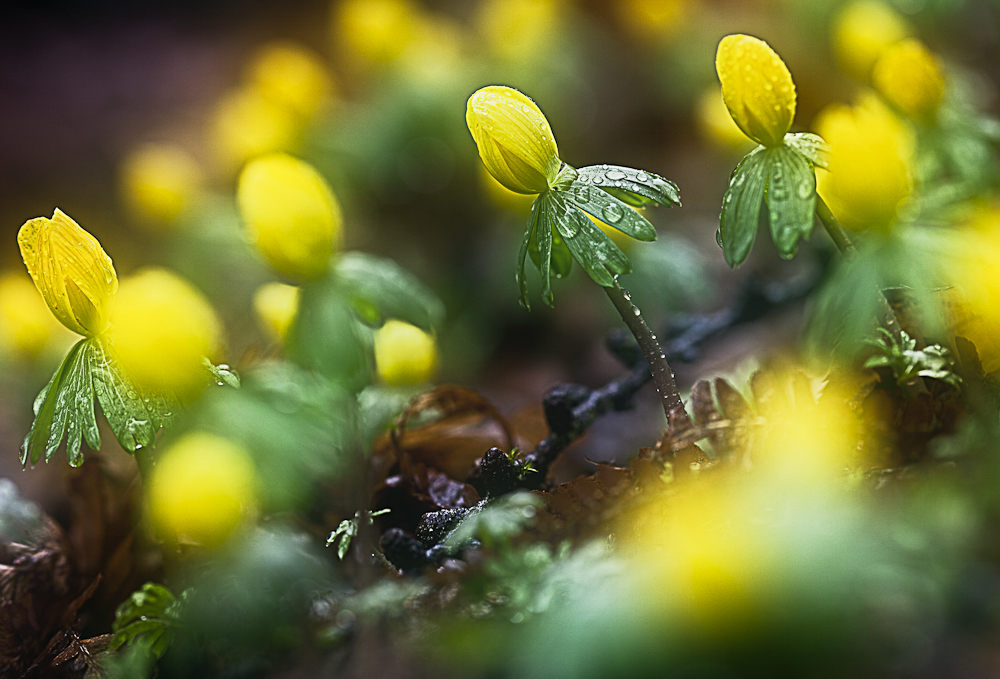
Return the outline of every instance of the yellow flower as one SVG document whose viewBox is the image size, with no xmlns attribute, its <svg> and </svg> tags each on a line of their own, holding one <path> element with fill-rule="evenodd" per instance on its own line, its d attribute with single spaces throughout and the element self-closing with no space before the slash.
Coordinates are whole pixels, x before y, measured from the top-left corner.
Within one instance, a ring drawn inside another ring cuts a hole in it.
<svg viewBox="0 0 1000 679">
<path fill-rule="evenodd" d="M 855 230 L 866 229 L 887 230 L 894 221 L 899 205 L 910 193 L 910 182 L 906 161 L 909 142 L 905 130 L 893 114 L 875 100 L 870 99 L 855 107 L 833 106 L 821 113 L 816 128 L 829 145 L 828 172 L 818 173 L 818 191 L 844 226 Z"/>
<path fill-rule="evenodd" d="M 479 4 L 476 20 L 476 24 L 485 44 L 493 55 L 510 62 L 526 63 L 538 60 L 557 44 L 557 35 L 563 12 L 564 1 L 560 0 L 486 0 Z"/>
<path fill-rule="evenodd" d="M 152 522 L 164 538 L 192 540 L 208 546 L 220 545 L 238 525 L 255 504 L 255 469 L 249 454 L 241 447 L 225 439 L 206 433 L 191 433 L 174 443 L 159 459 L 150 479 L 148 494 L 149 509 Z"/>
<path fill-rule="evenodd" d="M 301 288 L 276 282 L 269 282 L 258 288 L 253 297 L 253 305 L 259 324 L 264 330 L 283 342 L 294 319 L 297 312 L 301 295 Z"/>
<path fill-rule="evenodd" d="M 146 223 L 163 225 L 174 221 L 189 206 L 202 188 L 203 176 L 197 161 L 185 150 L 177 146 L 165 144 L 147 144 L 130 154 L 124 162 L 121 182 L 123 195 L 131 210 Z"/>
<path fill-rule="evenodd" d="M 717 146 L 725 149 L 749 151 L 746 147 L 751 145 L 750 141 L 733 120 L 723 99 L 720 88 L 714 86 L 705 90 L 696 102 L 695 117 L 703 136 Z"/>
<path fill-rule="evenodd" d="M 23 260 L 36 286 L 51 311 L 60 322 L 72 331 L 85 336 L 95 336 L 107 329 L 118 286 L 118 279 L 111 260 L 94 237 L 83 229 L 57 207 L 51 219 L 40 217 L 27 221 L 18 232 L 18 242 Z"/>
<path fill-rule="evenodd" d="M 486 168 L 505 187 L 517 193 L 536 194 L 547 190 L 558 174 L 561 164 L 556 143 L 548 122 L 536 104 L 521 92 L 505 86 L 489 86 L 476 91 L 468 101 L 466 120 Z"/>
<path fill-rule="evenodd" d="M 114 353 L 125 373 L 136 386 L 147 392 L 173 395 L 183 400 L 193 400 L 207 383 L 210 376 L 203 363 L 204 359 L 214 357 L 220 348 L 221 338 L 220 324 L 211 306 L 201 293 L 190 284 L 167 270 L 152 268 L 133 275 L 122 281 L 110 331 Z"/>
<path fill-rule="evenodd" d="M 535 196 L 513 192 L 497 181 L 484 165 L 480 165 L 480 183 L 491 201 L 494 205 L 503 209 L 521 213 L 525 215 L 529 214 Z"/>
<path fill-rule="evenodd" d="M 975 345 L 984 372 L 990 373 L 1000 369 L 1000 262 L 1000 221 L 994 221 L 991 227 L 985 231 L 966 234 L 966 238 L 959 241 L 962 246 L 957 257 L 948 262 L 952 279 L 956 286 L 943 291 L 945 306 L 954 336 L 966 338 Z"/>
<path fill-rule="evenodd" d="M 246 165 L 239 178 L 237 199 L 242 218 L 258 248 L 275 270 L 298 279 L 312 280 L 323 277 L 341 230 L 342 218 L 339 206 L 327 183 L 311 165 L 283 153 L 274 153 L 257 158 Z"/>
<path fill-rule="evenodd" d="M 785 64 L 766 42 L 750 36 L 737 34 L 724 37 L 717 48 L 716 67 L 722 87 L 724 101 L 733 119 L 748 137 L 765 146 L 777 146 L 781 144 L 793 121 L 796 105 L 796 90 L 790 74 Z"/>
<path fill-rule="evenodd" d="M 419 22 L 419 10 L 408 0 L 343 0 L 333 18 L 334 40 L 337 46 L 347 52 L 348 56 L 356 61 L 378 64 L 387 64 L 396 60 L 414 38 Z"/>
<path fill-rule="evenodd" d="M 41 353 L 52 337 L 54 331 L 58 326 L 29 278 L 22 273 L 10 271 L 0 277 L 0 350 L 7 350 L 22 356 L 33 357 Z"/>
<path fill-rule="evenodd" d="M 274 101 L 288 105 L 305 119 L 311 118 L 319 109 L 332 90 L 331 79 L 326 68 L 318 55 L 292 42 L 275 41 L 267 44 L 257 50 L 249 63 L 247 81 L 257 86 L 263 94 Z"/>
<path fill-rule="evenodd" d="M 301 117 L 287 104 L 272 98 L 257 85 L 247 85 L 235 89 L 223 96 L 217 104 L 212 118 L 212 139 L 218 162 L 224 171 L 233 172 L 249 159 L 259 154 L 296 149 L 300 142 L 303 129 Z"/>
<path fill-rule="evenodd" d="M 928 123 L 933 123 L 944 92 L 944 76 L 937 60 L 919 40 L 909 39 L 900 42 L 884 51 L 873 68 L 872 78 L 875 88 L 891 103 L 907 114 Z"/>
<path fill-rule="evenodd" d="M 435 372 L 437 365 L 437 352 L 434 338 L 413 325 L 397 320 L 388 320 L 375 334 L 374 342 L 375 360 L 379 376 L 385 384 L 398 385 L 416 384 L 428 381 Z"/>
<path fill-rule="evenodd" d="M 901 16 L 890 7 L 881 2 L 869 0 L 858 0 L 845 6 L 834 22 L 833 33 L 833 44 L 838 59 L 844 70 L 863 81 L 867 81 L 873 66 L 879 57 L 886 48 L 910 35 L 910 29 Z"/>
<path fill-rule="evenodd" d="M 652 40 L 675 35 L 688 23 L 688 19 L 695 9 L 696 0 L 621 0 L 616 3 L 620 20 L 631 33 L 642 39 Z"/>
</svg>

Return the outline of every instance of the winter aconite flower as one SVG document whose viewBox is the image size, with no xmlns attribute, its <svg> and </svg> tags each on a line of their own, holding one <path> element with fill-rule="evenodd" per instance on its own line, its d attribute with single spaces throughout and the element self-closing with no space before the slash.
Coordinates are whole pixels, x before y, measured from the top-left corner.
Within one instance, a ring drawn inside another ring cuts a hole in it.
<svg viewBox="0 0 1000 679">
<path fill-rule="evenodd" d="M 867 81 L 873 66 L 884 50 L 890 46 L 909 36 L 910 29 L 902 17 L 893 9 L 884 3 L 871 0 L 857 0 L 846 5 L 840 12 L 834 23 L 832 40 L 838 60 L 846 71 L 860 80 Z"/>
<path fill-rule="evenodd" d="M 286 104 L 304 119 L 308 120 L 320 109 L 332 89 L 331 78 L 319 55 L 293 42 L 275 41 L 266 44 L 257 50 L 247 66 L 247 80 L 272 101 Z"/>
<path fill-rule="evenodd" d="M 255 292 L 253 299 L 254 310 L 260 326 L 267 332 L 283 342 L 297 313 L 301 296 L 301 288 L 277 282 L 271 282 L 263 285 Z"/>
<path fill-rule="evenodd" d="M 558 176 L 561 164 L 555 139 L 545 116 L 531 99 L 513 88 L 502 86 L 489 86 L 479 90 L 470 97 L 467 107 L 466 120 L 486 168 L 501 184 L 512 191 L 523 194 L 538 194 L 549 189 Z"/>
<path fill-rule="evenodd" d="M 240 175 L 237 192 L 237 200 L 242 218 L 259 250 L 276 271 L 301 280 L 316 280 L 325 273 L 341 231 L 342 218 L 339 206 L 327 183 L 312 166 L 287 154 L 275 153 L 262 156 L 248 163 Z"/>
<path fill-rule="evenodd" d="M 432 377 L 437 366 L 437 351 L 435 341 L 432 336 L 413 325 L 397 320 L 388 320 L 375 334 L 374 342 L 375 360 L 379 376 L 384 383 L 397 386 L 422 383 L 427 381 Z"/>
<path fill-rule="evenodd" d="M 226 439 L 206 433 L 192 433 L 172 445 L 159 460 L 150 479 L 148 497 L 150 514 L 155 526 L 166 539 L 195 541 L 207 546 L 216 546 L 223 542 L 255 503 L 255 469 L 249 454 L 242 448 Z"/>
<path fill-rule="evenodd" d="M 118 287 L 118 278 L 111 260 L 97 240 L 57 207 L 51 219 L 42 217 L 30 220 L 23 225 L 18 234 L 18 242 L 23 260 L 37 288 L 51 311 L 60 322 L 74 332 L 89 337 L 102 333 L 108 326 Z"/>
<path fill-rule="evenodd" d="M 820 192 L 842 224 L 851 229 L 887 230 L 895 220 L 899 204 L 910 194 L 910 181 L 906 161 L 908 141 L 903 127 L 891 112 L 876 100 L 868 100 L 855 107 L 835 106 L 822 113 L 816 127 L 830 146 L 828 172 L 820 176 Z"/>
<path fill-rule="evenodd" d="M 937 60 L 919 40 L 909 39 L 900 42 L 884 51 L 873 68 L 872 77 L 874 86 L 889 102 L 905 113 L 923 122 L 932 123 L 943 96 L 945 82 L 941 68 Z"/>
<path fill-rule="evenodd" d="M 782 60 L 766 42 L 750 36 L 740 34 L 727 36 L 719 43 L 716 59 L 716 67 L 722 87 L 724 101 L 737 125 L 752 139 L 767 147 L 773 147 L 781 144 L 793 121 L 796 105 L 796 91 L 790 73 Z"/>
<path fill-rule="evenodd" d="M 0 354 L 12 354 L 24 357 L 36 357 L 46 348 L 56 331 L 65 332 L 55 321 L 29 278 L 21 271 L 10 271 L 0 276 Z"/>
<path fill-rule="evenodd" d="M 214 358 L 221 344 L 221 327 L 212 307 L 202 294 L 189 283 L 165 269 L 151 268 L 122 280 L 110 333 L 115 355 L 125 373 L 134 384 L 145 392 L 175 396 L 183 400 L 192 400 L 208 382 L 210 375 L 204 364 L 205 358 Z"/>
<path fill-rule="evenodd" d="M 141 147 L 128 156 L 124 162 L 121 183 L 123 196 L 131 211 L 144 223 L 162 227 L 175 222 L 185 209 L 189 208 L 201 190 L 204 182 L 203 174 L 196 160 L 186 151 L 178 146 L 166 144 L 148 144 Z"/>
</svg>

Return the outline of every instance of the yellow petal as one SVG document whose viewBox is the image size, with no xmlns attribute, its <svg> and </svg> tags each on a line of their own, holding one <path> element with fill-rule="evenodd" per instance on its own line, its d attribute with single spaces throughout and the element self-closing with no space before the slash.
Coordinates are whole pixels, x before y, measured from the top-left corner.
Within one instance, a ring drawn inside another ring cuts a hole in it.
<svg viewBox="0 0 1000 679">
<path fill-rule="evenodd" d="M 194 400 L 211 377 L 203 364 L 204 358 L 215 358 L 221 343 L 220 324 L 211 305 L 199 291 L 186 281 L 164 269 L 152 268 L 125 278 L 121 284 L 110 333 L 114 353 L 124 371 L 133 383 L 144 391 L 175 396 L 185 401 Z"/>
<path fill-rule="evenodd" d="M 490 86 L 478 90 L 468 101 L 466 120 L 486 168 L 499 182 L 512 191 L 523 194 L 536 194 L 547 190 L 558 174 L 561 163 L 558 157 L 558 148 L 547 119 L 534 102 L 521 92 L 505 86 Z"/>
<path fill-rule="evenodd" d="M 32 282 L 23 272 L 10 271 L 0 276 L 0 352 L 15 354 L 24 357 L 34 357 L 40 354 L 49 342 L 56 330 L 63 331 L 53 318 Z"/>
<path fill-rule="evenodd" d="M 311 165 L 286 154 L 275 153 L 259 157 L 247 164 L 239 178 L 237 199 L 242 218 L 258 248 L 276 271 L 303 280 L 312 280 L 323 277 L 341 230 L 342 217 L 338 203 L 325 180 Z"/>
<path fill-rule="evenodd" d="M 747 136 L 765 146 L 776 146 L 781 144 L 793 121 L 796 105 L 796 90 L 789 71 L 781 59 L 766 42 L 750 36 L 738 34 L 724 37 L 717 48 L 716 67 L 722 87 L 724 101 L 734 120 Z"/>
<path fill-rule="evenodd" d="M 944 75 L 934 55 L 917 39 L 909 39 L 900 42 L 884 51 L 873 68 L 872 78 L 875 88 L 891 103 L 904 112 L 927 123 L 932 123 L 944 93 Z"/>
<path fill-rule="evenodd" d="M 85 336 L 100 334 L 107 327 L 118 286 L 118 280 L 113 264 L 97 240 L 57 207 L 51 219 L 41 217 L 30 220 L 23 225 L 18 234 L 18 242 L 23 260 L 35 284 L 49 308 L 58 320 L 71 330 Z"/>
<path fill-rule="evenodd" d="M 389 320 L 375 333 L 374 346 L 376 364 L 378 373 L 383 382 L 392 385 L 418 384 L 429 380 L 433 375 L 437 366 L 437 352 L 434 338 L 413 325 L 397 320 Z"/>
</svg>

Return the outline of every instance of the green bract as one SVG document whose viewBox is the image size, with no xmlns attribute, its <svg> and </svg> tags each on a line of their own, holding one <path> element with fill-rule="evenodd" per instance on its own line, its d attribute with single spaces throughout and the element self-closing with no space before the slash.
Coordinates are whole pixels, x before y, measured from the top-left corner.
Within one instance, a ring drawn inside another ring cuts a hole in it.
<svg viewBox="0 0 1000 679">
<path fill-rule="evenodd" d="M 595 282 L 606 287 L 613 286 L 615 276 L 632 272 L 629 259 L 594 220 L 601 222 L 635 239 L 649 242 L 657 239 L 653 225 L 633 208 L 656 204 L 668 207 L 681 204 L 677 185 L 655 174 L 631 168 L 608 165 L 589 166 L 577 170 L 565 164 L 553 188 L 540 194 L 534 203 L 519 254 L 516 272 L 522 304 L 529 306 L 524 268 L 526 256 L 530 254 L 541 275 L 543 301 L 552 306 L 551 274 L 561 277 L 569 273 L 574 258 Z"/>
<path fill-rule="evenodd" d="M 812 232 L 816 199 L 816 182 L 814 166 L 826 167 L 825 143 L 816 134 L 786 134 L 782 144 L 772 147 L 759 146 L 744 157 L 733 172 L 728 189 L 724 197 L 717 238 L 728 264 L 733 268 L 745 260 L 753 246 L 759 223 L 769 224 L 773 241 L 783 257 L 790 258 L 796 254 L 799 239 L 808 239 Z"/>
</svg>

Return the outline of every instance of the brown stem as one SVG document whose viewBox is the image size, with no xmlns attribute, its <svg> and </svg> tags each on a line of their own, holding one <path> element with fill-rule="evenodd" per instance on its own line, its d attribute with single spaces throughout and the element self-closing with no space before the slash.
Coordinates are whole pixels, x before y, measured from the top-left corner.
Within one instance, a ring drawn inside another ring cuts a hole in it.
<svg viewBox="0 0 1000 679">
<path fill-rule="evenodd" d="M 677 388 L 673 373 L 655 336 L 644 321 L 638 308 L 632 303 L 630 295 L 615 280 L 613 285 L 603 288 L 624 322 L 635 338 L 649 366 L 655 387 L 660 397 L 667 421 L 671 422 L 671 412 L 676 417 L 681 414 L 686 420 L 687 414 Z"/>
</svg>

